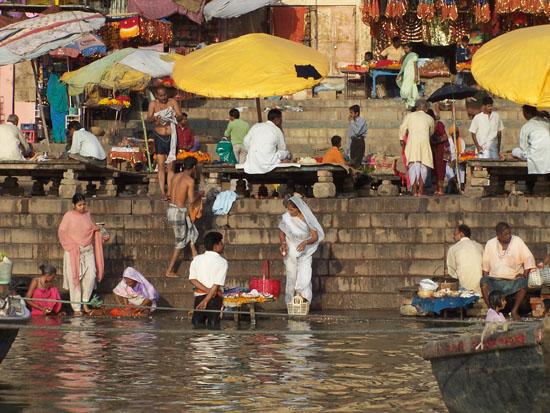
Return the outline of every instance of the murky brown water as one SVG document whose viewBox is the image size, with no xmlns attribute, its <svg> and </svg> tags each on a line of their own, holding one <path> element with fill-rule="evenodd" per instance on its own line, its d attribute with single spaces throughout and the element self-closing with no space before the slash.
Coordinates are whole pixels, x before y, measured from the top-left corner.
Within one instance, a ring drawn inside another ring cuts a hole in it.
<svg viewBox="0 0 550 413">
<path fill-rule="evenodd" d="M 46 323 L 56 326 L 139 329 L 139 332 L 93 331 L 22 330 L 7 357 L 0 366 L 0 411 L 51 412 L 65 411 L 70 412 L 121 411 L 143 412 L 158 411 L 238 411 L 275 412 L 298 411 L 313 412 L 326 411 L 351 412 L 380 411 L 441 412 L 446 411 L 429 363 L 420 358 L 421 348 L 427 340 L 444 336 L 435 326 L 433 332 L 417 331 L 424 325 L 414 321 L 328 322 L 280 320 L 260 320 L 256 330 L 240 332 L 230 320 L 222 322 L 222 331 L 192 330 L 189 321 L 161 317 L 151 320 L 82 319 L 70 318 L 49 322 L 33 320 L 32 324 Z M 332 334 L 335 330 L 348 332 Z M 389 330 L 399 329 L 399 334 Z M 241 328 L 250 329 L 245 323 Z"/>
</svg>

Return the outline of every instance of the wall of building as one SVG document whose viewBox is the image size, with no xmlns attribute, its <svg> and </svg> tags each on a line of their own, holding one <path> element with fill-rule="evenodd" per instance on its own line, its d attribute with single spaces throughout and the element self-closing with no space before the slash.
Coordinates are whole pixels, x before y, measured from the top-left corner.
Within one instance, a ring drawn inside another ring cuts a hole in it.
<svg viewBox="0 0 550 413">
<path fill-rule="evenodd" d="M 30 62 L 23 62 L 15 65 L 0 66 L 0 83 L 2 86 L 0 89 L 0 122 L 4 122 L 9 114 L 14 113 L 18 115 L 20 119 L 20 123 L 35 123 L 34 114 L 36 101 L 35 96 L 36 91 L 34 79 Z"/>
</svg>

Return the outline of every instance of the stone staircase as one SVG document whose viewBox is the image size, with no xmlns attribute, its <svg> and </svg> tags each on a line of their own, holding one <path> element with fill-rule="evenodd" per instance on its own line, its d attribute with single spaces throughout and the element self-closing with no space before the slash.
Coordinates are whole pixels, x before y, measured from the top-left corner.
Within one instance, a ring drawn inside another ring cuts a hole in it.
<svg viewBox="0 0 550 413">
<path fill-rule="evenodd" d="M 374 197 L 345 199 L 307 199 L 309 204 L 326 231 L 326 237 L 314 257 L 314 310 L 397 309 L 400 301 L 398 289 L 415 285 L 421 278 L 444 275 L 446 250 L 452 245 L 453 227 L 459 223 L 466 223 L 473 228 L 473 239 L 483 243 L 494 236 L 494 227 L 498 221 L 507 221 L 512 227 L 513 233 L 522 237 L 539 260 L 546 256 L 550 235 L 546 228 L 550 225 L 550 205 L 545 198 L 502 198 L 470 199 L 458 197 L 431 198 L 393 197 Z M 97 290 L 103 294 L 109 293 L 119 280 L 125 267 L 132 266 L 139 270 L 155 285 L 162 297 L 161 305 L 190 307 L 192 303 L 191 285 L 187 282 L 190 254 L 187 249 L 177 270 L 183 279 L 166 279 L 164 273 L 173 249 L 173 233 L 165 218 L 166 203 L 142 198 L 121 198 L 117 199 L 88 199 L 88 207 L 95 221 L 105 221 L 112 239 L 104 246 L 106 277 Z M 197 224 L 202 235 L 210 229 L 224 233 L 225 255 L 230 262 L 227 286 L 248 285 L 249 277 L 261 275 L 263 259 L 271 260 L 273 278 L 281 280 L 284 291 L 284 267 L 278 252 L 278 224 L 284 209 L 280 200 L 237 200 L 228 216 L 205 215 Z M 5 250 L 14 261 L 14 275 L 33 275 L 38 273 L 38 265 L 51 262 L 62 273 L 62 251 L 57 236 L 57 229 L 64 212 L 71 208 L 70 201 L 51 198 L 4 198 L 0 204 L 0 250 Z M 285 304 L 280 297 L 276 302 L 263 306 L 268 309 L 283 309 Z M 56 283 L 61 286 L 62 280 L 60 275 Z"/>
</svg>

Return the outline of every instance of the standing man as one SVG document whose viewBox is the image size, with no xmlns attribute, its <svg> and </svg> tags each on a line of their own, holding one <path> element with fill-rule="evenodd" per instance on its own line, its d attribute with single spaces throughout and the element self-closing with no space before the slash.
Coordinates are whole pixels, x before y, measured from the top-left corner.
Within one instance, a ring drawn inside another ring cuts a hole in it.
<svg viewBox="0 0 550 413">
<path fill-rule="evenodd" d="M 482 245 L 470 239 L 471 234 L 471 230 L 467 225 L 461 224 L 454 229 L 454 238 L 455 244 L 449 248 L 447 255 L 447 266 L 448 274 L 459 281 L 459 285 L 465 289 L 472 290 L 481 296 L 480 282 L 482 275 L 482 271 L 483 249 Z"/>
<path fill-rule="evenodd" d="M 524 118 L 528 121 L 521 127 L 519 142 L 519 148 L 513 148 L 512 153 L 515 157 L 527 159 L 528 169 L 528 174 L 546 174 L 550 173 L 550 120 L 544 118 L 540 115 L 535 107 L 527 105 L 523 105 L 522 109 Z"/>
<path fill-rule="evenodd" d="M 417 102 L 417 110 L 406 115 L 400 127 L 399 136 L 401 146 L 404 150 L 408 166 L 409 180 L 413 190 L 413 196 L 422 196 L 425 182 L 428 172 L 428 168 L 433 168 L 433 160 L 430 142 L 430 138 L 434 132 L 434 119 L 427 113 L 428 108 L 426 100 L 421 100 Z M 407 141 L 405 145 L 405 136 L 407 136 Z"/>
<path fill-rule="evenodd" d="M 400 37 L 397 36 L 392 38 L 392 44 L 382 51 L 380 55 L 382 58 L 396 62 L 401 62 L 406 53 L 402 46 Z M 396 76 L 385 76 L 386 93 L 387 97 L 391 98 L 400 97 L 400 90 L 396 83 Z"/>
<path fill-rule="evenodd" d="M 464 63 L 472 59 L 471 50 L 468 48 L 469 40 L 468 36 L 463 36 L 460 43 L 457 47 L 456 56 L 456 62 L 459 63 Z"/>
<path fill-rule="evenodd" d="M 501 146 L 501 140 L 502 136 L 501 132 L 504 128 L 498 113 L 493 112 L 493 99 L 490 97 L 485 97 L 482 102 L 482 112 L 476 115 L 472 121 L 469 130 L 472 135 L 473 142 L 476 148 L 478 158 L 489 159 L 494 159 L 499 158 L 499 154 Z"/>
<path fill-rule="evenodd" d="M 71 147 L 68 153 L 73 155 L 77 155 L 82 157 L 96 165 L 101 166 L 106 166 L 106 154 L 101 144 L 95 135 L 85 130 L 78 121 L 73 121 L 68 124 L 66 133 L 67 141 L 72 142 Z"/>
<path fill-rule="evenodd" d="M 360 109 L 359 105 L 354 105 L 349 108 L 349 115 L 348 119 L 350 123 L 346 145 L 344 153 L 348 155 L 350 159 L 350 166 L 359 167 L 363 159 L 365 152 L 365 139 L 368 131 L 368 127 L 365 119 L 360 116 Z"/>
<path fill-rule="evenodd" d="M 238 163 L 243 165 L 246 161 L 247 151 L 244 145 L 244 138 L 250 130 L 249 124 L 245 121 L 240 119 L 240 111 L 234 108 L 229 111 L 229 122 L 225 131 L 224 136 L 230 139 L 233 147 L 233 151 Z"/>
<path fill-rule="evenodd" d="M 193 286 L 195 299 L 194 306 L 195 310 L 212 310 L 217 311 L 221 310 L 223 302 L 220 289 L 225 283 L 228 267 L 228 261 L 221 256 L 223 252 L 223 237 L 221 233 L 217 232 L 210 232 L 204 237 L 205 253 L 195 257 L 190 265 L 189 280 Z M 215 325 L 219 324 L 220 320 L 220 313 L 210 312 L 194 311 L 192 318 L 193 325 L 198 325 L 202 324 Z"/>
<path fill-rule="evenodd" d="M 165 172 L 165 163 L 168 167 L 168 194 L 170 194 L 170 186 L 174 173 L 174 166 L 172 162 L 176 160 L 177 144 L 177 131 L 176 127 L 177 123 L 183 120 L 183 115 L 179 103 L 174 99 L 169 97 L 167 89 L 163 86 L 160 86 L 155 89 L 155 100 L 149 103 L 148 111 L 147 122 L 155 122 L 155 128 L 153 133 L 158 169 L 158 177 L 161 195 L 161 199 L 165 201 L 170 200 L 165 190 L 166 177 Z"/>
<path fill-rule="evenodd" d="M 482 265 L 482 272 L 483 276 L 480 283 L 483 297 L 485 302 L 489 307 L 489 294 L 494 291 L 502 291 L 505 296 L 516 294 L 513 308 L 511 314 L 514 321 L 522 320 L 518 313 L 518 309 L 526 294 L 527 286 L 527 277 L 530 271 L 536 267 L 535 258 L 521 238 L 512 235 L 510 227 L 507 223 L 501 222 L 496 225 L 496 237 L 488 241 L 485 247 Z"/>
<path fill-rule="evenodd" d="M 282 112 L 278 109 L 271 109 L 268 114 L 268 121 L 256 124 L 249 130 L 244 139 L 244 144 L 245 148 L 248 152 L 244 166 L 244 171 L 249 174 L 262 174 L 267 173 L 274 169 L 280 163 L 288 163 L 291 155 L 287 149 L 282 127 Z"/>
<path fill-rule="evenodd" d="M 167 270 L 165 276 L 171 278 L 177 278 L 178 276 L 174 271 L 174 267 L 177 260 L 182 249 L 189 243 L 193 257 L 197 256 L 197 251 L 194 245 L 198 237 L 198 231 L 190 218 L 186 203 L 193 204 L 197 201 L 204 195 L 204 191 L 195 192 L 195 180 L 197 159 L 193 157 L 186 157 L 183 162 L 183 172 L 176 174 L 172 181 L 173 189 L 171 201 L 167 210 L 167 220 L 173 227 L 175 238 L 175 247 Z"/>
<path fill-rule="evenodd" d="M 30 154 L 31 148 L 18 127 L 19 117 L 14 114 L 10 114 L 7 119 L 6 123 L 0 125 L 0 160 L 25 160 L 25 155 Z"/>
</svg>

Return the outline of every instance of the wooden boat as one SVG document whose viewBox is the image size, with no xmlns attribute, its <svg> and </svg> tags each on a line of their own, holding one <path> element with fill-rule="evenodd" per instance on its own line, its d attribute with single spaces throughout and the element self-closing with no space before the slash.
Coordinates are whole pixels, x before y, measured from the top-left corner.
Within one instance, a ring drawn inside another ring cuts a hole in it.
<svg viewBox="0 0 550 413">
<path fill-rule="evenodd" d="M 550 408 L 550 318 L 546 318 L 543 322 L 524 328 L 503 332 L 499 332 L 486 336 L 483 341 L 483 348 L 476 350 L 482 335 L 467 335 L 449 339 L 430 342 L 423 348 L 423 357 L 431 362 L 433 370 L 445 403 L 451 413 L 460 412 L 547 412 Z"/>
<path fill-rule="evenodd" d="M 5 358 L 17 336 L 19 329 L 12 325 L 26 323 L 30 320 L 31 314 L 26 305 L 23 299 L 16 297 L 9 297 L 4 299 L 0 299 L 3 313 L 7 315 L 0 315 L 0 364 L 4 358 Z"/>
</svg>

